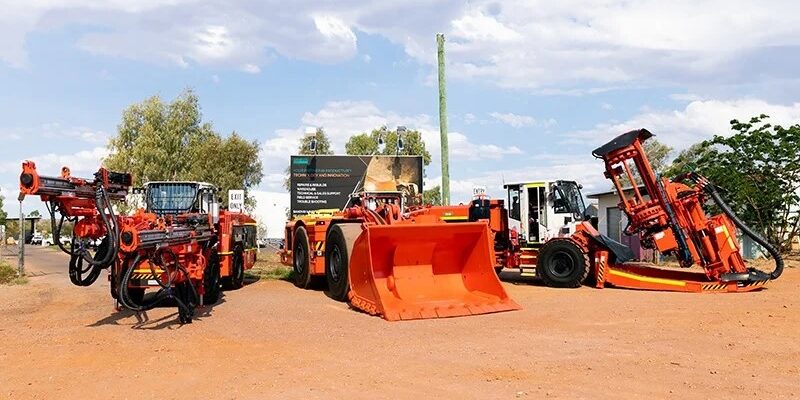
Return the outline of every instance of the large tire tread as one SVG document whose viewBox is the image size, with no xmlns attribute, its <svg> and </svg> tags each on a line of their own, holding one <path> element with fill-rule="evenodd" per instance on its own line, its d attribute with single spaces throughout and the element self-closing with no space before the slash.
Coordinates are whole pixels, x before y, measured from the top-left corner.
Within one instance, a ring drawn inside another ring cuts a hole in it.
<svg viewBox="0 0 800 400">
<path fill-rule="evenodd" d="M 588 257 L 574 241 L 564 238 L 553 239 L 545 243 L 540 249 L 538 257 L 537 274 L 546 286 L 560 288 L 576 288 L 582 285 L 589 275 L 591 267 L 590 261 Z M 571 269 L 567 276 L 560 276 L 554 271 L 548 267 L 553 257 L 560 253 L 562 259 L 566 256 L 569 260 L 571 264 Z"/>
<path fill-rule="evenodd" d="M 292 279 L 294 284 L 300 288 L 310 288 L 312 281 L 312 275 L 310 269 L 310 258 L 308 236 L 305 227 L 300 227 L 295 231 L 292 250 L 293 264 L 293 268 Z M 302 260 L 298 259 L 300 256 Z"/>
</svg>

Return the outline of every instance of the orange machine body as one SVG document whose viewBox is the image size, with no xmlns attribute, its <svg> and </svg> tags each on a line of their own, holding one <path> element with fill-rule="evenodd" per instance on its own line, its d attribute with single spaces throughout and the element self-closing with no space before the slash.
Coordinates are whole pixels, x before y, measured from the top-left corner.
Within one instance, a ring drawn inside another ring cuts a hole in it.
<svg viewBox="0 0 800 400">
<path fill-rule="evenodd" d="M 83 286 L 90 284 L 97 278 L 98 269 L 108 268 L 112 295 L 119 301 L 121 284 L 124 280 L 128 292 L 137 294 L 140 300 L 145 290 L 191 285 L 200 302 L 219 295 L 215 292 L 220 281 L 228 281 L 232 287 L 242 286 L 244 270 L 252 268 L 256 260 L 255 221 L 245 213 L 222 210 L 215 213 L 193 211 L 171 214 L 159 214 L 140 208 L 131 216 L 114 215 L 112 204 L 105 200 L 125 201 L 132 182 L 130 174 L 115 173 L 101 168 L 93 179 L 76 178 L 71 176 L 68 168 L 63 168 L 60 177 L 40 176 L 33 161 L 25 161 L 20 179 L 20 192 L 25 195 L 37 195 L 48 204 L 55 232 L 59 232 L 64 220 L 74 221 L 74 237 L 70 249 L 61 248 L 71 255 L 70 276 L 74 283 Z M 117 252 L 107 264 L 93 268 L 80 266 L 92 258 L 86 251 L 96 248 L 95 261 L 113 242 Z M 181 315 L 183 322 L 191 321 L 191 315 Z M 61 220 L 56 226 L 56 212 L 60 212 Z M 84 252 L 80 257 L 75 254 L 79 251 Z M 213 275 L 213 280 L 209 282 L 209 274 Z"/>
<path fill-rule="evenodd" d="M 339 211 L 308 215 L 288 222 L 286 226 L 286 247 L 281 253 L 282 262 L 297 269 L 307 265 L 312 275 L 323 276 L 331 282 L 330 255 L 338 253 L 337 242 L 331 243 L 331 231 L 346 230 L 352 232 L 347 245 L 347 266 L 348 290 L 341 300 L 349 300 L 354 307 L 373 315 L 379 315 L 390 321 L 412 319 L 435 318 L 471 315 L 520 309 L 519 305 L 509 298 L 494 272 L 494 263 L 492 235 L 486 221 L 468 222 L 469 206 L 435 207 L 422 207 L 411 210 L 401 210 L 399 203 L 390 197 L 378 199 L 374 208 L 367 207 L 369 194 L 364 194 L 358 205 Z"/>
</svg>

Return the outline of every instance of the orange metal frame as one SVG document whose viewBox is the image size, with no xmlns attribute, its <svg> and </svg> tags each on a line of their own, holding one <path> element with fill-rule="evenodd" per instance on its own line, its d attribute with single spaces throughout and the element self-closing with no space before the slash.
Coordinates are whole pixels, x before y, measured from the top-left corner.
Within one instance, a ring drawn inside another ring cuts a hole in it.
<svg viewBox="0 0 800 400">
<path fill-rule="evenodd" d="M 254 225 L 255 221 L 245 214 L 219 211 L 219 224 L 215 227 L 210 215 L 203 216 L 191 213 L 162 217 L 139 208 L 133 216 L 116 216 L 116 222 L 120 229 L 120 236 L 127 239 L 120 240 L 119 251 L 111 268 L 109 279 L 113 291 L 118 279 L 130 268 L 135 269 L 129 288 L 145 288 L 155 286 L 151 283 L 155 278 L 166 282 L 168 274 L 172 274 L 173 284 L 191 281 L 200 296 L 204 294 L 203 278 L 206 266 L 212 251 L 212 246 L 206 245 L 214 239 L 217 243 L 216 250 L 220 257 L 220 277 L 232 276 L 232 257 L 234 249 L 233 230 L 235 226 Z M 107 235 L 105 226 L 101 221 L 97 207 L 94 201 L 96 186 L 101 185 L 117 200 L 124 200 L 132 180 L 129 174 L 124 174 L 127 184 L 112 183 L 108 176 L 113 173 L 101 167 L 94 180 L 72 177 L 68 168 L 64 167 L 60 177 L 39 176 L 34 162 L 26 161 L 23 165 L 20 181 L 20 192 L 25 195 L 39 195 L 42 201 L 54 203 L 65 217 L 76 219 L 74 233 L 76 237 L 97 240 Z M 167 266 L 150 265 L 154 251 L 166 250 L 176 255 L 178 262 L 188 271 L 188 276 Z M 140 239 L 143 235 L 158 233 L 171 234 L 181 231 L 182 236 L 144 247 Z M 244 269 L 251 269 L 256 262 L 256 252 L 243 248 Z M 193 217 L 208 218 L 208 229 L 189 228 L 188 220 Z M 136 254 L 142 256 L 142 261 L 137 265 L 130 265 Z M 161 275 L 154 277 L 153 270 Z"/>
</svg>

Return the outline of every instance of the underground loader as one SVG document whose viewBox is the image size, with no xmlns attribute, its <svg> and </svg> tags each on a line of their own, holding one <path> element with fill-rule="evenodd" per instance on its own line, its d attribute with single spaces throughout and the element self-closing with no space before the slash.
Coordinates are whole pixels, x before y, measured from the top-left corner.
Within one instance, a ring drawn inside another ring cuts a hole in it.
<svg viewBox="0 0 800 400">
<path fill-rule="evenodd" d="M 397 191 L 353 195 L 348 207 L 341 211 L 330 210 L 304 216 L 288 222 L 286 226 L 286 248 L 280 253 L 284 263 L 293 267 L 295 285 L 309 288 L 314 277 L 325 277 L 330 297 L 340 301 L 348 301 L 355 308 L 391 321 L 472 315 L 521 309 L 507 294 L 495 274 L 492 235 L 485 220 L 452 224 L 444 222 L 435 207 L 406 211 L 402 205 L 402 194 Z"/>
</svg>

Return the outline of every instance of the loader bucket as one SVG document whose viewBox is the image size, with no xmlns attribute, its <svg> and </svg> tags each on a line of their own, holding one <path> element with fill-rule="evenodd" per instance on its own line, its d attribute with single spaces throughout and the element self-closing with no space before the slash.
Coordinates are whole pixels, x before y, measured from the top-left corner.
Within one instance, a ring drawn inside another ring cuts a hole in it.
<svg viewBox="0 0 800 400">
<path fill-rule="evenodd" d="M 350 259 L 350 301 L 353 306 L 374 315 L 380 315 L 389 321 L 400 320 L 450 317 L 480 314 L 521 309 L 519 305 L 509 298 L 495 273 L 493 248 L 488 228 L 485 223 L 417 223 L 365 226 L 363 233 L 356 239 Z"/>
</svg>

